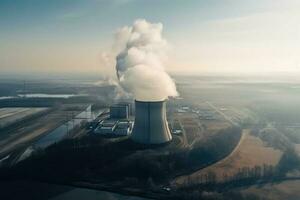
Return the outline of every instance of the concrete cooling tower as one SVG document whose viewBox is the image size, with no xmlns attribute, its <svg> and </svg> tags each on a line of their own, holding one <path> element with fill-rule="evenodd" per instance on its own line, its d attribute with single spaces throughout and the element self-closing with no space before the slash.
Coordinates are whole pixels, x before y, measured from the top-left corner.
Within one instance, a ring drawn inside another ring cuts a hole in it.
<svg viewBox="0 0 300 200">
<path fill-rule="evenodd" d="M 135 121 L 131 137 L 133 141 L 140 143 L 147 144 L 158 144 L 165 143 L 172 140 L 172 137 L 168 127 L 166 116 L 166 101 L 157 101 L 153 102 L 139 101 L 135 100 Z"/>
</svg>

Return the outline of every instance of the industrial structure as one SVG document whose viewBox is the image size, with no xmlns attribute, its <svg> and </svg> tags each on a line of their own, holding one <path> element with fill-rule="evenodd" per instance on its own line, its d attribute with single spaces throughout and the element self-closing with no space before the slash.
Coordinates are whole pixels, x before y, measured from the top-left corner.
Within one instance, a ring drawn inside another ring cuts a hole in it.
<svg viewBox="0 0 300 200">
<path fill-rule="evenodd" d="M 110 106 L 110 118 L 123 118 L 128 119 L 128 118 L 130 114 L 130 104 L 126 103 L 121 103 L 117 104 Z"/>
<path fill-rule="evenodd" d="M 160 144 L 168 142 L 172 140 L 172 137 L 168 127 L 166 116 L 166 101 L 159 101 L 151 102 L 141 101 L 135 100 L 135 121 L 131 137 L 133 141 L 140 143 L 147 144 Z"/>
<path fill-rule="evenodd" d="M 95 129 L 94 132 L 96 134 L 104 135 L 109 136 L 126 136 L 130 134 L 132 129 L 132 124 L 133 122 L 129 120 L 119 119 L 121 120 L 115 119 L 105 119 L 101 121 Z"/>
<path fill-rule="evenodd" d="M 97 123 L 96 127 L 93 132 L 96 134 L 114 137 L 122 136 L 126 136 L 130 134 L 132 130 L 133 122 L 133 121 L 129 119 L 130 112 L 131 108 L 130 109 L 130 104 L 126 103 L 120 103 L 110 106 L 110 108 L 109 117 L 102 119 Z"/>
</svg>

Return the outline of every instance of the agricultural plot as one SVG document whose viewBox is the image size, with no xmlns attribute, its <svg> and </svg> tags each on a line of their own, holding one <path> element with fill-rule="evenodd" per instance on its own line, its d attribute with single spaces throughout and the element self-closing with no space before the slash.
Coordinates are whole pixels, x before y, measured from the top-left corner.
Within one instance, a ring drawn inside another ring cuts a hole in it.
<svg viewBox="0 0 300 200">
<path fill-rule="evenodd" d="M 0 108 L 0 128 L 2 128 L 12 124 L 32 115 L 42 112 L 47 110 L 49 108 L 33 108 L 15 107 L 10 107 L 8 108 Z"/>
<path fill-rule="evenodd" d="M 177 184 L 181 184 L 187 179 L 192 182 L 196 183 L 202 180 L 207 174 L 214 173 L 216 176 L 216 180 L 220 182 L 225 180 L 223 179 L 234 175 L 244 168 L 253 168 L 257 166 L 263 167 L 264 165 L 273 166 L 277 165 L 283 153 L 279 150 L 274 149 L 270 147 L 266 147 L 262 140 L 257 137 L 250 135 L 249 130 L 244 130 L 241 139 L 239 143 L 231 154 L 222 160 L 216 163 L 194 173 L 190 175 L 180 177 L 176 180 Z"/>
<path fill-rule="evenodd" d="M 289 199 L 293 200 L 300 199 L 300 190 L 299 192 L 300 185 L 300 181 L 298 180 L 293 180 L 291 181 L 285 181 L 278 183 L 267 184 L 262 186 L 261 185 L 257 186 L 253 186 L 249 188 L 242 190 L 243 195 L 244 194 L 257 194 L 260 200 L 261 199 L 269 199 L 276 200 Z"/>
<path fill-rule="evenodd" d="M 198 121 L 197 116 L 191 113 L 178 113 L 176 116 L 176 117 L 180 122 L 180 123 L 186 134 L 188 144 L 190 144 L 197 138 L 202 138 L 203 136 L 203 131 L 201 127 L 201 125 Z"/>
</svg>

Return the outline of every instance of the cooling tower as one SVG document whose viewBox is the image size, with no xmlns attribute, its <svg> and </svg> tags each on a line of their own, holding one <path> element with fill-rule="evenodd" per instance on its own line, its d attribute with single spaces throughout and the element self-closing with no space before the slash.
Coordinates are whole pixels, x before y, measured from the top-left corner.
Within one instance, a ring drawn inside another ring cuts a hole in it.
<svg viewBox="0 0 300 200">
<path fill-rule="evenodd" d="M 159 144 L 171 141 L 172 137 L 168 127 L 166 116 L 166 101 L 159 101 L 151 102 L 141 101 L 135 100 L 135 121 L 131 137 L 133 141 L 140 143 L 149 144 Z"/>
</svg>

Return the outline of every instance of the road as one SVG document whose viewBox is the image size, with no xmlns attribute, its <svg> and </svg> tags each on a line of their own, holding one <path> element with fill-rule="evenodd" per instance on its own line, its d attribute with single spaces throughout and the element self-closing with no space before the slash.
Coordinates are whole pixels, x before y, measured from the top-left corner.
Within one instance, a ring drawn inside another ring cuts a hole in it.
<svg viewBox="0 0 300 200">
<path fill-rule="evenodd" d="M 218 108 L 210 102 L 208 101 L 205 102 L 213 109 L 225 118 L 225 120 L 229 121 L 232 125 L 237 126 L 239 126 L 239 124 L 235 122 L 228 116 L 224 113 Z"/>
<path fill-rule="evenodd" d="M 183 147 L 188 147 L 189 146 L 186 134 L 186 132 L 182 123 L 179 119 L 178 121 L 182 131 L 183 145 Z"/>
</svg>

